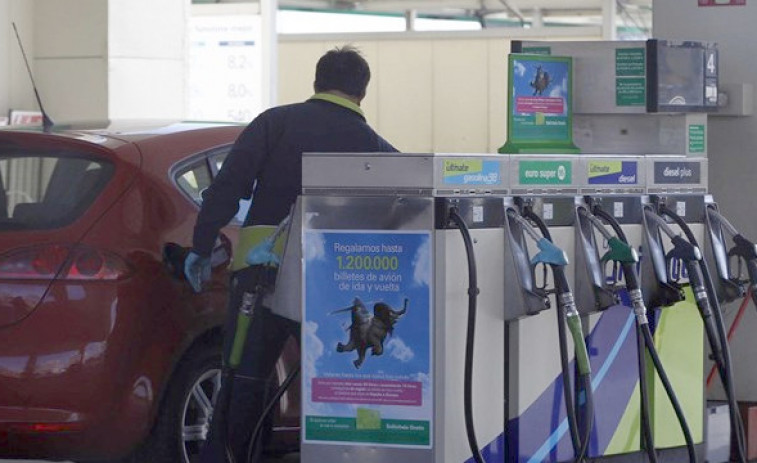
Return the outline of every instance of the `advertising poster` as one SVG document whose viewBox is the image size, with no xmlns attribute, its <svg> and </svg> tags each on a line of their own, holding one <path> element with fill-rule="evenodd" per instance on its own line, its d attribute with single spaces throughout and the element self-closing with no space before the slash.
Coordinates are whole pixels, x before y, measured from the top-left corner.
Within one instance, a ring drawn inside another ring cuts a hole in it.
<svg viewBox="0 0 757 463">
<path fill-rule="evenodd" d="M 559 140 L 570 139 L 568 120 L 569 100 L 569 62 L 563 61 L 549 61 L 542 59 L 521 59 L 515 58 L 513 66 L 513 81 L 512 85 L 513 99 L 513 105 L 511 109 L 518 139 L 545 140 Z"/>
<path fill-rule="evenodd" d="M 511 54 L 509 58 L 508 140 L 499 152 L 519 153 L 530 152 L 573 152 L 578 150 L 572 142 L 572 109 L 571 104 L 572 80 L 572 58 L 540 55 Z"/>
<path fill-rule="evenodd" d="M 433 410 L 431 358 L 431 298 L 432 256 L 430 232 L 422 231 L 307 230 L 304 235 L 303 350 L 303 396 L 302 425 L 304 441 L 314 443 L 339 443 L 430 448 Z"/>
</svg>

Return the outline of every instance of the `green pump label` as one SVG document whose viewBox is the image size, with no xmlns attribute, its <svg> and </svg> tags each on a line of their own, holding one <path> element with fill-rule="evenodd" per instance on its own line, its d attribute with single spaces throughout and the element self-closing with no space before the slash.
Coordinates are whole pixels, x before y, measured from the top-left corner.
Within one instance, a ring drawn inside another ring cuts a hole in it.
<svg viewBox="0 0 757 463">
<path fill-rule="evenodd" d="M 569 161 L 519 161 L 519 183 L 525 185 L 568 185 L 572 183 L 572 163 Z"/>
</svg>

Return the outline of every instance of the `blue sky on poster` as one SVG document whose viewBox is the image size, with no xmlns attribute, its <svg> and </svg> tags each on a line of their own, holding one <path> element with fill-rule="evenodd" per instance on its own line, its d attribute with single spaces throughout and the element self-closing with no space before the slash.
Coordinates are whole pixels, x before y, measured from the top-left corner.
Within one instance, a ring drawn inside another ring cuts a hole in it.
<svg viewBox="0 0 757 463">
<path fill-rule="evenodd" d="M 543 69 L 549 73 L 552 82 L 558 81 L 558 84 L 552 83 L 549 88 L 549 97 L 559 97 L 564 98 L 567 94 L 568 80 L 567 73 L 567 69 L 563 63 L 557 62 L 541 62 Z M 528 61 L 515 60 L 513 67 L 514 74 L 519 77 L 514 84 L 514 90 L 516 95 L 528 95 L 531 90 L 529 83 L 534 77 L 536 70 L 536 64 Z"/>
</svg>

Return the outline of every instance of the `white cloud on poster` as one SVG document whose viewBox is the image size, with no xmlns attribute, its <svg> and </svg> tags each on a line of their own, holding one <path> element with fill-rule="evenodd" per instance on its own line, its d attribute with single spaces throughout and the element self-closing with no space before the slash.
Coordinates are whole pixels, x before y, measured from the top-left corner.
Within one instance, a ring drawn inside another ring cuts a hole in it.
<svg viewBox="0 0 757 463">
<path fill-rule="evenodd" d="M 413 278 L 414 283 L 419 286 L 430 286 L 431 270 L 431 256 L 430 241 L 427 236 L 420 245 L 417 250 L 412 263 L 414 271 Z"/>
<path fill-rule="evenodd" d="M 398 337 L 393 337 L 386 343 L 386 348 L 390 356 L 402 362 L 408 362 L 414 358 L 414 354 L 413 350 Z"/>
<path fill-rule="evenodd" d="M 313 232 L 307 232 L 305 242 L 304 257 L 306 261 L 325 260 L 325 241 L 323 233 Z"/>
</svg>

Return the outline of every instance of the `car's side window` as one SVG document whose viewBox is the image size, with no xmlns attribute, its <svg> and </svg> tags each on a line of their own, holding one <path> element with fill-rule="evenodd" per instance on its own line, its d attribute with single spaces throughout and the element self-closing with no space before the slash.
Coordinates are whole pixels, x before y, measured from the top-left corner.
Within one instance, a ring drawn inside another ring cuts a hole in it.
<svg viewBox="0 0 757 463">
<path fill-rule="evenodd" d="M 203 190 L 209 186 L 212 180 L 209 170 L 205 162 L 201 162 L 191 166 L 179 174 L 176 179 L 178 186 L 198 204 L 201 204 L 202 200 L 201 194 Z M 203 157 L 200 161 L 204 161 Z"/>
<path fill-rule="evenodd" d="M 231 145 L 224 147 L 215 149 L 200 156 L 196 157 L 176 170 L 175 180 L 180 189 L 199 205 L 202 203 L 202 194 L 205 189 L 209 187 L 212 181 L 217 175 L 221 168 L 231 148 Z M 239 201 L 239 209 L 233 220 L 234 223 L 243 224 L 252 200 L 243 199 Z"/>
</svg>

